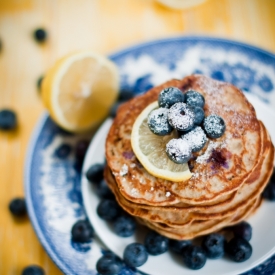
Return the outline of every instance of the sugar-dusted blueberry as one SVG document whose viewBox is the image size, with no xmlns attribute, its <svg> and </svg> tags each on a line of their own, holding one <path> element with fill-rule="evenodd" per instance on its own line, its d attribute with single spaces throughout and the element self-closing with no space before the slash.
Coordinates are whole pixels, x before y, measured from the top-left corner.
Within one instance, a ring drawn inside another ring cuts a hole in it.
<svg viewBox="0 0 275 275">
<path fill-rule="evenodd" d="M 39 28 L 35 30 L 33 34 L 34 37 L 37 42 L 41 43 L 45 41 L 46 41 L 47 37 L 47 33 L 45 29 L 41 28 Z"/>
<path fill-rule="evenodd" d="M 17 116 L 15 112 L 13 110 L 9 109 L 4 109 L 0 110 L 0 130 L 10 130 L 14 129 L 17 125 Z"/>
<path fill-rule="evenodd" d="M 205 103 L 205 99 L 204 99 L 203 95 L 198 92 L 193 90 L 190 90 L 186 92 L 185 97 L 186 95 L 186 101 L 184 102 L 190 106 L 199 107 L 203 108 Z"/>
<path fill-rule="evenodd" d="M 158 99 L 159 106 L 165 108 L 169 108 L 176 103 L 185 101 L 185 96 L 182 91 L 175 87 L 170 87 L 163 89 L 160 93 Z"/>
<path fill-rule="evenodd" d="M 90 166 L 86 173 L 86 177 L 88 180 L 89 181 L 95 183 L 99 183 L 103 178 L 104 164 L 100 163 L 97 163 Z"/>
<path fill-rule="evenodd" d="M 121 209 L 116 201 L 111 199 L 103 199 L 99 204 L 97 208 L 97 213 L 101 219 L 108 221 L 114 221 L 119 215 L 121 211 Z"/>
<path fill-rule="evenodd" d="M 170 125 L 175 129 L 179 131 L 187 131 L 193 128 L 194 126 L 195 119 L 195 115 L 193 109 L 184 103 L 176 103 L 169 109 L 168 116 L 168 120 Z"/>
<path fill-rule="evenodd" d="M 97 183 L 94 184 L 95 189 L 95 193 L 101 198 L 110 199 L 114 199 L 114 195 L 107 184 L 105 180 L 106 179 L 103 179 Z"/>
<path fill-rule="evenodd" d="M 166 153 L 169 158 L 170 159 L 174 162 L 180 164 L 188 162 L 190 159 L 192 155 L 192 149 L 188 142 L 186 140 L 179 138 L 177 139 L 171 139 L 166 145 Z"/>
<path fill-rule="evenodd" d="M 183 261 L 186 266 L 191 269 L 196 270 L 201 269 L 205 264 L 207 259 L 204 251 L 201 247 L 193 245 L 190 245 L 184 250 L 183 255 Z"/>
<path fill-rule="evenodd" d="M 58 147 L 56 149 L 54 153 L 55 156 L 60 159 L 66 159 L 70 154 L 72 150 L 72 146 L 70 144 L 64 143 L 62 144 Z"/>
<path fill-rule="evenodd" d="M 182 254 L 186 248 L 190 245 L 191 245 L 191 241 L 189 240 L 176 240 L 170 239 L 169 242 L 169 248 L 174 252 L 178 254 Z"/>
<path fill-rule="evenodd" d="M 156 232 L 152 231 L 151 231 L 146 235 L 145 240 L 145 242 L 144 242 L 147 252 L 152 255 L 159 255 L 164 253 L 168 250 L 169 240 L 169 239 L 161 235 Z"/>
<path fill-rule="evenodd" d="M 141 266 L 146 262 L 148 258 L 148 254 L 146 249 L 145 246 L 139 243 L 132 243 L 128 245 L 127 245 L 123 253 L 123 257 L 124 261 L 128 266 L 133 267 L 139 267 Z"/>
<path fill-rule="evenodd" d="M 181 136 L 181 138 L 187 142 L 190 146 L 192 150 L 192 152 L 197 152 L 201 150 L 205 145 L 208 139 L 207 138 L 204 132 L 201 127 L 197 126 L 187 133 Z"/>
<path fill-rule="evenodd" d="M 132 236 L 135 232 L 137 226 L 136 221 L 133 217 L 126 214 L 125 214 L 116 218 L 113 224 L 114 230 L 117 235 L 121 237 L 128 237 Z"/>
<path fill-rule="evenodd" d="M 91 224 L 86 220 L 78 220 L 73 226 L 71 230 L 72 240 L 75 242 L 83 243 L 88 242 L 91 240 L 94 235 L 94 230 Z"/>
<path fill-rule="evenodd" d="M 240 237 L 233 237 L 225 246 L 225 250 L 227 254 L 233 261 L 238 262 L 243 262 L 247 260 L 251 257 L 252 253 L 252 247 L 249 242 L 244 239 Z"/>
<path fill-rule="evenodd" d="M 230 228 L 230 229 L 234 234 L 235 237 L 240 237 L 248 241 L 250 241 L 252 236 L 252 229 L 251 225 L 247 222 L 246 221 L 242 221 L 242 222 L 235 225 L 231 227 Z"/>
<path fill-rule="evenodd" d="M 206 117 L 203 122 L 203 126 L 206 133 L 208 137 L 213 138 L 218 138 L 222 136 L 224 134 L 226 127 L 224 120 L 219 116 L 215 114 L 213 114 Z"/>
<path fill-rule="evenodd" d="M 202 247 L 204 250 L 207 257 L 211 259 L 216 259 L 220 258 L 224 255 L 225 237 L 221 234 L 216 233 L 212 233 L 204 237 L 203 241 L 202 242 Z"/>
<path fill-rule="evenodd" d="M 201 125 L 201 124 L 203 121 L 205 117 L 205 114 L 203 108 L 195 106 L 194 105 L 193 109 L 195 116 L 194 124 L 197 125 Z"/>
<path fill-rule="evenodd" d="M 44 271 L 40 266 L 36 265 L 31 265 L 26 267 L 25 267 L 22 272 L 22 275 L 45 275 L 45 272 Z"/>
<path fill-rule="evenodd" d="M 148 116 L 147 122 L 149 128 L 154 134 L 162 136 L 166 135 L 172 132 L 173 130 L 172 126 L 169 124 L 168 119 L 168 109 L 164 108 L 159 108 L 150 112 L 150 113 Z"/>
<path fill-rule="evenodd" d="M 24 198 L 15 198 L 11 200 L 9 204 L 9 209 L 12 214 L 17 217 L 21 217 L 25 215 L 26 215 L 27 211 L 26 203 Z"/>
<path fill-rule="evenodd" d="M 107 253 L 101 257 L 97 262 L 96 265 L 96 269 L 99 274 L 104 275 L 114 275 L 119 274 L 123 267 L 123 263 L 121 259 L 114 254 L 112 253 Z"/>
</svg>

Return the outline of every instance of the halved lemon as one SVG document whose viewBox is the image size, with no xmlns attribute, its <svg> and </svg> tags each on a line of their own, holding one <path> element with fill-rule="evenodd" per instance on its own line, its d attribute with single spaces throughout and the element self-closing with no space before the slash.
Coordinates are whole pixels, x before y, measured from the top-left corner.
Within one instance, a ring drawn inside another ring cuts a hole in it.
<svg viewBox="0 0 275 275">
<path fill-rule="evenodd" d="M 132 129 L 131 140 L 131 144 L 134 152 L 136 156 L 143 166 L 148 172 L 156 177 L 176 182 L 188 180 L 192 175 L 190 171 L 187 163 L 181 164 L 177 164 L 170 160 L 167 155 L 165 151 L 166 145 L 171 138 L 176 138 L 176 134 L 174 130 L 170 135 L 160 136 L 156 135 L 152 133 L 148 126 L 147 121 L 148 116 L 150 112 L 158 107 L 158 103 L 159 102 L 155 101 L 145 108 L 137 118 L 134 124 Z"/>
<path fill-rule="evenodd" d="M 69 131 L 76 132 L 82 132 L 90 129 L 101 121 L 108 113 L 109 109 L 116 99 L 119 91 L 119 74 L 116 65 L 105 56 L 89 51 L 84 51 L 68 55 L 57 61 L 51 69 L 47 73 L 42 83 L 42 99 L 52 118 L 59 126 Z"/>
</svg>

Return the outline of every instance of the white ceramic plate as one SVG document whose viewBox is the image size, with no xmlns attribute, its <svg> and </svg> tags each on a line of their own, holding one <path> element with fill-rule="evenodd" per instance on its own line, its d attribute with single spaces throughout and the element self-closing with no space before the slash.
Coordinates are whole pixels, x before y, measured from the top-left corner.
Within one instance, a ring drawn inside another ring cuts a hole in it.
<svg viewBox="0 0 275 275">
<path fill-rule="evenodd" d="M 275 251 L 275 234 L 273 234 L 275 221 L 275 203 L 264 201 L 259 210 L 247 221 L 252 225 L 253 231 L 253 236 L 251 242 L 253 249 L 253 253 L 250 259 L 242 263 L 236 263 L 226 259 L 208 260 L 205 266 L 200 271 L 204 274 L 219 275 L 223 274 L 230 275 L 235 275 L 246 271 L 256 266 L 272 255 Z M 140 241 L 140 237 L 137 233 L 134 237 L 122 238 L 116 235 L 111 229 L 106 222 L 99 218 L 96 212 L 97 206 L 100 200 L 93 191 L 91 185 L 84 175 L 82 178 L 82 193 L 84 201 L 84 205 L 88 217 L 94 227 L 97 234 L 109 249 L 121 257 L 123 256 L 124 247 L 133 242 Z M 194 271 L 187 268 L 176 258 L 170 252 L 157 256 L 149 256 L 148 261 L 138 269 L 141 271 L 153 275 L 182 274 L 194 274 Z M 112 123 L 112 119 L 108 119 L 95 135 L 87 153 L 83 169 L 84 174 L 92 164 L 104 162 L 104 149 L 106 136 Z M 275 141 L 275 128 L 273 127 L 275 119 L 275 113 L 266 105 L 254 96 L 247 94 L 247 98 L 252 103 L 256 110 L 258 118 L 264 122 L 270 134 L 273 141 Z"/>
</svg>

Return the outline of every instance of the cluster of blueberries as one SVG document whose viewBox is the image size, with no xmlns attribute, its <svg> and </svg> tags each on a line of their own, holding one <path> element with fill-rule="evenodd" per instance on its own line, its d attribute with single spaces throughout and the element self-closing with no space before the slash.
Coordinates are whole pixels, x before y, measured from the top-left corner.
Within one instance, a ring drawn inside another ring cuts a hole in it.
<svg viewBox="0 0 275 275">
<path fill-rule="evenodd" d="M 219 116 L 215 114 L 212 114 L 206 117 L 204 111 L 205 100 L 202 94 L 194 90 L 190 90 L 185 93 L 175 87 L 169 87 L 162 90 L 159 95 L 158 100 L 159 107 L 151 112 L 148 116 L 147 122 L 149 128 L 154 134 L 162 136 L 170 134 L 175 129 L 178 133 L 179 138 L 171 139 L 166 145 L 166 152 L 168 156 L 173 162 L 181 164 L 189 161 L 192 156 L 192 152 L 197 152 L 203 148 L 207 141 L 207 136 L 210 138 L 218 138 L 222 136 L 226 128 L 224 120 Z"/>
<path fill-rule="evenodd" d="M 223 257 L 225 254 L 234 261 L 239 262 L 247 260 L 252 255 L 252 248 L 249 242 L 252 235 L 252 228 L 246 221 L 232 227 L 228 228 L 228 232 L 235 235 L 228 243 L 223 234 L 214 233 L 201 238 L 201 245 L 195 245 L 192 241 L 188 240 L 181 241 L 169 239 L 153 231 L 149 231 L 144 240 L 144 244 L 135 242 L 127 245 L 123 253 L 123 260 L 110 252 L 105 252 L 103 256 L 99 259 L 96 266 L 97 270 L 101 275 L 118 274 L 122 270 L 125 265 L 129 267 L 139 267 L 145 263 L 150 255 L 161 255 L 169 250 L 179 255 L 186 266 L 194 270 L 202 268 L 205 265 L 207 258 L 216 259 Z M 133 235 L 137 227 L 135 219 L 121 209 L 103 177 L 104 164 L 97 163 L 91 166 L 86 173 L 86 177 L 92 185 L 94 191 L 101 199 L 97 209 L 97 213 L 100 218 L 110 223 L 111 227 L 118 236 L 123 237 L 128 237 Z M 72 236 L 74 241 L 89 241 L 94 233 L 88 221 L 79 221 L 74 226 L 72 230 Z"/>
</svg>

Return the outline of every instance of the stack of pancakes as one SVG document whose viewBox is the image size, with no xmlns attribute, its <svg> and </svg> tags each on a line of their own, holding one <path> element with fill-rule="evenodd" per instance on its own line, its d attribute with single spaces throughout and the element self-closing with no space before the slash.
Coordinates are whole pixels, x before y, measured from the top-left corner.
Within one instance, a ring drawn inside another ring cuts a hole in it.
<svg viewBox="0 0 275 275">
<path fill-rule="evenodd" d="M 107 136 L 106 145 L 106 153 L 107 165 L 105 171 L 105 178 L 121 207 L 130 214 L 136 217 L 139 222 L 167 237 L 175 239 L 189 239 L 202 235 L 211 233 L 244 220 L 261 205 L 261 194 L 267 184 L 273 170 L 274 148 L 266 129 L 262 122 L 257 119 L 254 108 L 247 100 L 241 91 L 231 84 L 216 81 L 202 75 L 192 75 L 180 80 L 172 80 L 150 90 L 146 93 L 135 98 L 121 106 Z M 188 181 L 174 182 L 155 177 L 146 171 L 146 167 L 142 166 L 134 154 L 131 145 L 131 129 L 136 119 L 143 109 L 158 98 L 159 93 L 165 88 L 171 86 L 179 88 L 183 93 L 191 89 L 196 90 L 205 97 L 204 115 L 216 114 L 222 117 L 226 124 L 226 131 L 222 137 L 215 139 L 209 139 L 205 147 L 194 155 L 189 165 L 192 176 Z"/>
</svg>

